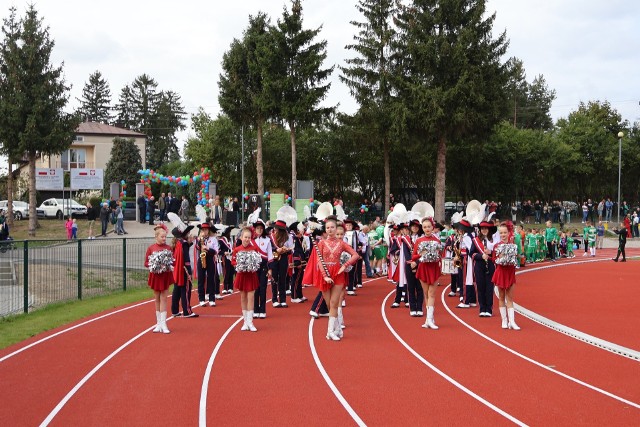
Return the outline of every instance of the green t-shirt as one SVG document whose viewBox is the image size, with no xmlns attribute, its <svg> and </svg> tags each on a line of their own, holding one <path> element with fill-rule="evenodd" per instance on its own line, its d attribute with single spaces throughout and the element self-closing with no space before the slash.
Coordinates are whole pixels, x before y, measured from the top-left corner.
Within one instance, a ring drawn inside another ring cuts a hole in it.
<svg viewBox="0 0 640 427">
<path fill-rule="evenodd" d="M 529 233 L 526 237 L 527 247 L 531 248 L 535 248 L 537 244 L 536 234 L 535 236 L 533 233 Z"/>
<path fill-rule="evenodd" d="M 558 241 L 558 232 L 556 228 L 555 227 L 545 228 L 545 239 L 547 242 Z"/>
<path fill-rule="evenodd" d="M 584 238 L 589 242 L 595 242 L 596 238 L 596 228 L 592 226 L 588 226 L 590 227 L 585 227 L 583 231 L 584 235 Z"/>
</svg>

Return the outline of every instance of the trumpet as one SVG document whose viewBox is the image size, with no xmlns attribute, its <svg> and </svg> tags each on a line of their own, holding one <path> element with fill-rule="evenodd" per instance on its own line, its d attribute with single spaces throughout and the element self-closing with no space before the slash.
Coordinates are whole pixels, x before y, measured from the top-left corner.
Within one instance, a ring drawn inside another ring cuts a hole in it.
<svg viewBox="0 0 640 427">
<path fill-rule="evenodd" d="M 453 247 L 454 256 L 453 259 L 453 266 L 456 268 L 461 268 L 462 266 L 462 259 L 461 250 L 460 245 L 461 247 L 461 241 L 460 236 L 458 236 L 452 247 Z"/>
<path fill-rule="evenodd" d="M 391 261 L 394 265 L 397 265 L 399 262 L 399 257 L 395 255 L 393 255 L 392 254 Z"/>
</svg>

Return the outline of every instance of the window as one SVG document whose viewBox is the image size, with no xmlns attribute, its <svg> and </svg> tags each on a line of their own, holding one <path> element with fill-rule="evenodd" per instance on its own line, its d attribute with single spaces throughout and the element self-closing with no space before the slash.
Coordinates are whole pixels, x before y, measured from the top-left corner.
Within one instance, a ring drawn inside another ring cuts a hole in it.
<svg viewBox="0 0 640 427">
<path fill-rule="evenodd" d="M 84 137 L 82 136 L 75 136 L 74 141 L 77 142 L 82 142 L 84 141 Z"/>
<path fill-rule="evenodd" d="M 62 168 L 67 171 L 73 168 L 86 168 L 86 149 L 70 149 L 62 153 L 61 160 Z"/>
</svg>

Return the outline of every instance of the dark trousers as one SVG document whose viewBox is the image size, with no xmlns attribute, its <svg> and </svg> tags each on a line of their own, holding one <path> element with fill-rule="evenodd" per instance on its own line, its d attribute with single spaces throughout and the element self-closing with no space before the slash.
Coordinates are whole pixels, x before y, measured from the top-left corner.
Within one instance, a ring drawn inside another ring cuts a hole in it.
<svg viewBox="0 0 640 427">
<path fill-rule="evenodd" d="M 311 310 L 319 314 L 325 314 L 329 312 L 329 310 L 325 300 L 324 300 L 322 292 L 319 292 L 314 301 L 312 305 Z"/>
<path fill-rule="evenodd" d="M 101 220 L 102 231 L 101 235 L 102 234 L 103 236 L 106 235 L 107 230 L 108 226 L 108 218 L 106 219 Z"/>
<path fill-rule="evenodd" d="M 348 273 L 348 279 L 347 291 L 354 291 L 355 286 L 357 282 L 356 281 L 357 263 Z"/>
<path fill-rule="evenodd" d="M 266 296 L 268 277 L 267 273 L 268 269 L 266 260 L 264 259 L 258 272 L 259 287 L 254 294 L 254 313 L 266 313 Z"/>
<path fill-rule="evenodd" d="M 626 244 L 624 245 L 619 245 L 619 246 L 615 260 L 618 260 L 620 256 L 621 254 L 622 256 L 623 261 L 626 261 L 626 257 L 625 248 Z"/>
<path fill-rule="evenodd" d="M 549 258 L 552 260 L 556 259 L 555 258 L 555 243 L 551 242 L 547 242 L 548 254 Z"/>
<path fill-rule="evenodd" d="M 146 207 L 140 207 L 138 208 L 139 212 L 140 220 L 139 222 L 141 223 L 145 223 L 146 221 Z"/>
<path fill-rule="evenodd" d="M 357 284 L 362 285 L 362 280 L 363 264 L 364 262 L 362 258 L 363 257 L 359 258 L 357 262 L 354 270 L 356 270 L 355 273 L 355 283 L 353 284 Z"/>
<path fill-rule="evenodd" d="M 279 260 L 273 262 L 272 279 L 272 302 L 286 303 L 286 296 L 288 265 L 288 256 L 280 256 Z"/>
<path fill-rule="evenodd" d="M 486 312 L 492 314 L 492 310 L 494 298 L 493 299 L 494 291 L 494 285 L 491 281 L 491 277 L 493 276 L 493 267 L 490 263 L 488 271 L 483 262 L 476 268 L 475 277 L 477 287 L 479 310 L 481 313 Z"/>
<path fill-rule="evenodd" d="M 407 285 L 408 299 L 410 311 L 421 311 L 424 303 L 424 293 L 421 285 L 419 281 L 415 276 L 415 273 L 411 269 L 408 264 L 405 268 L 405 274 L 407 281 Z"/>
<path fill-rule="evenodd" d="M 455 293 L 459 292 L 461 296 L 463 292 L 462 284 L 463 274 L 459 268 L 460 273 L 455 274 L 451 274 L 451 292 Z"/>
<path fill-rule="evenodd" d="M 405 296 L 406 286 L 400 287 L 400 285 L 396 283 L 396 292 L 395 296 L 394 303 L 401 304 L 402 300 Z"/>
<path fill-rule="evenodd" d="M 185 273 L 185 280 L 187 284 L 184 286 L 179 286 L 174 284 L 172 295 L 171 312 L 174 315 L 178 314 L 180 302 L 182 306 L 183 315 L 188 315 L 192 313 L 190 298 L 192 289 L 192 285 L 191 281 L 187 279 Z"/>
<path fill-rule="evenodd" d="M 224 288 L 226 291 L 233 290 L 233 282 L 234 270 L 230 260 L 225 257 L 223 258 L 224 272 L 224 279 L 223 277 Z"/>
<path fill-rule="evenodd" d="M 477 299 L 476 292 L 475 288 L 473 284 L 469 285 L 465 284 L 464 289 L 464 303 L 467 304 L 473 304 L 477 303 Z M 466 262 L 463 266 L 466 272 L 467 266 Z M 470 262 L 472 261 L 467 261 Z"/>
<path fill-rule="evenodd" d="M 200 259 L 196 260 L 198 281 L 198 297 L 200 302 L 205 302 L 205 295 L 208 295 L 210 301 L 215 301 L 215 295 L 219 292 L 215 288 L 216 265 L 213 259 L 207 257 L 206 262 L 206 268 L 203 268 Z"/>
<path fill-rule="evenodd" d="M 293 269 L 293 273 L 290 280 L 291 296 L 292 299 L 299 299 L 303 298 L 302 286 L 302 282 L 303 272 L 302 268 L 298 267 Z"/>
</svg>

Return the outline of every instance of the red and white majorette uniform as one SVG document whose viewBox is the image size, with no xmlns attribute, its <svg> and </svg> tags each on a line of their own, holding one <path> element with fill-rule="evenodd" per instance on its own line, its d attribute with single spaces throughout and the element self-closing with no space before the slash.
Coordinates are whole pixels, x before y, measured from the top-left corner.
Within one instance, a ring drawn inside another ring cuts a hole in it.
<svg viewBox="0 0 640 427">
<path fill-rule="evenodd" d="M 353 248 L 342 240 L 335 238 L 328 238 L 318 242 L 312 250 L 303 279 L 303 284 L 311 284 L 323 292 L 328 290 L 334 285 L 340 285 L 344 286 L 347 282 L 345 273 L 337 274 L 341 267 L 340 258 L 342 252 L 348 252 L 351 256 L 349 260 L 344 264 L 347 266 L 352 266 L 356 264 L 359 256 Z M 324 279 L 328 274 L 333 279 L 333 283 L 327 283 Z M 322 262 L 318 255 L 318 250 L 322 256 Z"/>
<path fill-rule="evenodd" d="M 440 261 L 428 262 L 419 262 L 421 255 L 418 251 L 419 245 L 423 242 L 429 242 L 431 241 L 440 243 L 440 239 L 432 235 L 420 237 L 414 244 L 412 256 L 412 261 L 417 262 L 418 266 L 416 274 L 416 278 L 422 282 L 432 285 L 436 283 L 441 274 L 441 265 Z"/>
<path fill-rule="evenodd" d="M 492 282 L 497 286 L 502 289 L 508 289 L 515 284 L 516 280 L 515 275 L 515 265 L 500 265 L 496 264 L 494 273 L 492 278 Z M 506 243 L 500 242 L 493 246 L 492 259 L 495 263 L 496 257 L 496 251 L 499 247 Z M 512 243 L 513 241 L 512 237 L 510 237 L 509 242 Z"/>
<path fill-rule="evenodd" d="M 259 286 L 258 275 L 258 271 L 254 272 L 237 272 L 234 281 L 234 288 L 240 291 L 250 292 L 257 290 Z M 231 262 L 234 267 L 237 265 L 237 254 L 244 251 L 248 252 L 251 251 L 258 252 L 253 245 L 246 246 L 240 245 L 234 248 L 233 250 Z"/>
<path fill-rule="evenodd" d="M 167 271 L 162 273 L 149 273 L 148 280 L 148 286 L 155 291 L 164 291 L 168 289 L 174 280 L 172 271 Z M 148 247 L 146 252 L 144 266 L 149 269 L 149 257 L 154 253 L 166 250 L 173 254 L 173 249 L 168 244 L 160 245 L 155 243 Z"/>
</svg>

